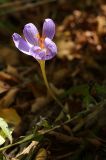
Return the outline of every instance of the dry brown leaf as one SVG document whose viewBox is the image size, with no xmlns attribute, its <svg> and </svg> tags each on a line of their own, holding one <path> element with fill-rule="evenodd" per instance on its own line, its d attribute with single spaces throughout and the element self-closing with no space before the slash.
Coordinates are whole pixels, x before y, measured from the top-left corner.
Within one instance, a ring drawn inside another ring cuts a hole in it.
<svg viewBox="0 0 106 160">
<path fill-rule="evenodd" d="M 64 58 L 64 57 L 68 59 L 69 60 L 70 60 L 74 59 L 74 55 L 71 53 L 73 53 L 75 48 L 75 44 L 70 40 L 68 40 L 68 41 L 64 39 L 60 39 L 60 41 L 59 39 L 57 43 L 58 49 L 58 57 L 60 58 Z"/>
<path fill-rule="evenodd" d="M 15 126 L 16 126 L 21 122 L 21 118 L 20 117 L 17 113 L 15 109 L 11 108 L 6 108 L 8 109 L 1 109 L 0 112 L 0 117 L 4 118 L 6 122 L 14 125 Z"/>
<path fill-rule="evenodd" d="M 101 6 L 100 6 L 104 16 L 106 16 L 106 4 L 101 4 Z"/>
<path fill-rule="evenodd" d="M 69 60 L 73 60 L 75 58 L 79 58 L 77 59 L 81 58 L 81 55 L 77 53 L 76 52 L 76 46 L 75 42 L 71 40 L 71 35 L 69 30 L 68 30 L 64 32 L 64 27 L 60 26 L 57 28 L 57 32 L 59 32 L 57 35 L 57 39 L 58 53 L 58 57 L 61 58 L 67 58 Z"/>
<path fill-rule="evenodd" d="M 0 94 L 4 92 L 5 92 L 10 89 L 10 86 L 6 83 L 5 83 L 2 81 L 0 81 Z"/>
<path fill-rule="evenodd" d="M 37 156 L 36 155 L 35 160 L 46 160 L 47 158 L 47 153 L 46 149 L 42 148 L 40 149 L 39 150 Z"/>
<path fill-rule="evenodd" d="M 26 148 L 24 148 L 22 152 L 18 154 L 17 154 L 16 158 L 22 155 L 29 154 L 30 150 L 36 147 L 38 143 L 37 141 L 32 141 L 30 145 Z"/>
<path fill-rule="evenodd" d="M 6 95 L 0 100 L 0 108 L 7 107 L 8 107 L 14 102 L 15 98 L 16 95 L 19 89 L 17 88 L 12 88 L 12 89 L 8 91 Z"/>
<path fill-rule="evenodd" d="M 102 16 L 98 16 L 97 18 L 98 26 L 97 30 L 99 34 L 101 34 L 106 33 L 106 17 Z"/>
<path fill-rule="evenodd" d="M 11 80 L 17 82 L 18 82 L 17 78 L 14 76 L 10 75 L 10 74 L 3 71 L 1 71 L 0 74 L 0 79 L 3 80 Z"/>
<path fill-rule="evenodd" d="M 19 60 L 18 55 L 15 51 L 10 48 L 8 48 L 4 47 L 6 48 L 1 48 L 0 51 L 0 60 L 3 61 L 7 66 L 7 64 L 11 65 L 15 65 L 19 63 Z"/>
<path fill-rule="evenodd" d="M 12 79 L 12 76 L 7 73 L 3 72 L 5 71 L 0 71 L 0 79 L 4 80 L 8 80 Z"/>
<path fill-rule="evenodd" d="M 38 111 L 39 110 L 45 106 L 49 101 L 49 97 L 38 97 L 32 105 L 31 107 L 31 111 L 34 112 Z"/>
<path fill-rule="evenodd" d="M 17 70 L 18 69 L 10 65 L 8 65 L 6 71 L 8 73 L 14 76 L 19 78 L 19 74 Z"/>
</svg>

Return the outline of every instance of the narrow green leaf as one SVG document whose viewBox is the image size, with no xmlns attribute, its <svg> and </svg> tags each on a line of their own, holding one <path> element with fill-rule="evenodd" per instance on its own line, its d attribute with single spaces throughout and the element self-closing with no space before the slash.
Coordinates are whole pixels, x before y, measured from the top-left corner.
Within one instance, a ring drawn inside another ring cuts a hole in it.
<svg viewBox="0 0 106 160">
<path fill-rule="evenodd" d="M 5 142 L 5 138 L 0 135 L 0 145 L 4 144 Z"/>
<path fill-rule="evenodd" d="M 12 142 L 12 137 L 11 132 L 8 127 L 8 125 L 3 118 L 0 118 L 0 127 L 4 133 L 5 135 L 5 137 L 1 136 L 4 138 L 7 137 L 10 141 L 11 144 Z M 2 138 L 2 140 L 3 140 L 3 139 Z"/>
</svg>

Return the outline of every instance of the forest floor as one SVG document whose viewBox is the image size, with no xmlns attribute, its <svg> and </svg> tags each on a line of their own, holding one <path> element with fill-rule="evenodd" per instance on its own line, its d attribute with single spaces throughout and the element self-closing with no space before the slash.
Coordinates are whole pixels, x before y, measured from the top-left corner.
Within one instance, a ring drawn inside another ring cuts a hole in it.
<svg viewBox="0 0 106 160">
<path fill-rule="evenodd" d="M 84 1 L 83 0 L 76 3 L 72 0 L 72 2 L 60 1 L 49 2 L 44 4 L 38 2 L 38 6 L 26 8 L 22 6 L 22 1 L 13 1 L 10 6 L 15 8 L 10 10 L 6 3 L 1 5 L 0 12 L 1 17 L 0 30 L 1 37 L 0 40 L 1 44 L 0 57 L 0 115 L 8 124 L 12 132 L 13 143 L 11 145 L 7 138 L 5 142 L 0 148 L 0 152 L 1 160 L 79 160 L 106 160 L 106 4 L 102 1 L 99 0 L 92 2 L 88 0 Z M 42 23 L 46 17 L 52 18 L 56 24 L 56 31 L 55 40 L 58 50 L 57 55 L 51 60 L 46 62 L 46 71 L 48 80 L 52 89 L 56 94 L 63 107 L 59 106 L 50 95 L 45 86 L 38 62 L 33 58 L 23 54 L 16 50 L 11 37 L 14 31 L 22 33 L 22 29 L 25 24 L 31 21 L 41 29 L 42 27 Z M 7 6 L 8 10 L 3 11 Z M 45 14 L 43 16 L 41 11 Z"/>
</svg>

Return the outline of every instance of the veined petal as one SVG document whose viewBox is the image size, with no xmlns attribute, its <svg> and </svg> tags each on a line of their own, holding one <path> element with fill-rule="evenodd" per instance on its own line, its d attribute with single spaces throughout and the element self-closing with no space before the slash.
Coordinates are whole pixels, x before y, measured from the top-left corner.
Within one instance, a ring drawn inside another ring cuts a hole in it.
<svg viewBox="0 0 106 160">
<path fill-rule="evenodd" d="M 57 49 L 56 45 L 51 39 L 47 38 L 46 37 L 44 42 L 45 46 L 45 47 L 47 51 L 47 55 L 46 55 L 48 58 L 49 59 L 53 58 L 56 54 L 57 53 Z"/>
<path fill-rule="evenodd" d="M 47 38 L 46 38 L 44 43 L 45 47 L 44 49 L 43 47 L 43 49 L 38 46 L 33 46 L 30 50 L 30 55 L 34 57 L 35 59 L 40 60 L 49 60 L 53 58 L 56 54 L 57 52 L 57 48 L 55 44 L 51 39 Z"/>
<path fill-rule="evenodd" d="M 40 60 L 45 60 L 46 51 L 41 49 L 41 48 L 37 46 L 33 46 L 30 50 L 31 57 L 32 55 L 35 59 Z"/>
<path fill-rule="evenodd" d="M 30 48 L 28 44 L 19 34 L 15 33 L 12 35 L 13 39 L 14 42 L 16 47 L 22 52 L 28 55 L 30 55 L 29 50 Z"/>
<path fill-rule="evenodd" d="M 54 24 L 53 20 L 48 18 L 49 19 L 45 19 L 43 26 L 43 30 L 42 35 L 43 37 L 47 37 L 51 39 L 53 39 L 55 32 L 55 22 Z"/>
<path fill-rule="evenodd" d="M 34 45 L 38 45 L 39 35 L 38 31 L 35 25 L 31 23 L 29 23 L 25 25 L 23 31 L 23 33 L 26 39 L 30 44 Z"/>
</svg>

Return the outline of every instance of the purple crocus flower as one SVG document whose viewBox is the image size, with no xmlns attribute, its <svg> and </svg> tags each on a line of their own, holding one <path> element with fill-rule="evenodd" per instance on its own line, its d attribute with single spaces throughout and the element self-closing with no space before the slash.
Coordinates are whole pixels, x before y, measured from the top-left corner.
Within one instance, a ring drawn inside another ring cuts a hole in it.
<svg viewBox="0 0 106 160">
<path fill-rule="evenodd" d="M 25 39 L 25 40 L 19 35 L 20 34 L 14 33 L 12 37 L 16 47 L 22 52 L 26 54 L 34 57 L 35 59 L 40 60 L 48 60 L 52 58 L 56 55 L 57 51 L 57 49 L 56 45 L 52 40 L 54 36 L 55 32 L 55 25 L 53 21 L 54 20 L 47 18 L 49 19 L 45 19 L 43 26 L 42 36 L 40 37 L 39 33 L 35 25 L 31 23 L 26 24 L 24 27 L 23 32 Z"/>
</svg>

